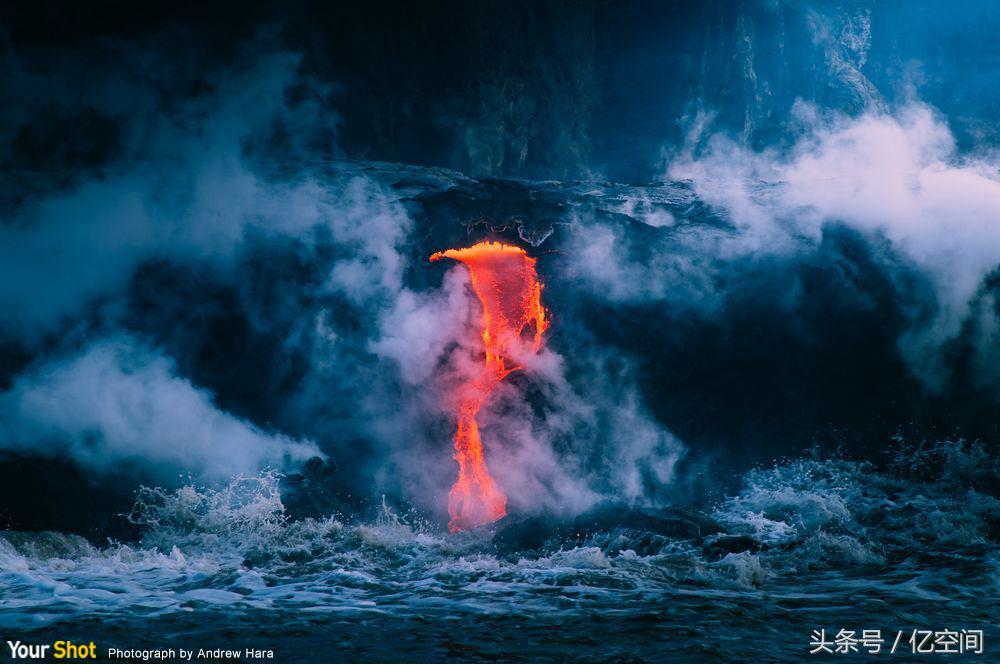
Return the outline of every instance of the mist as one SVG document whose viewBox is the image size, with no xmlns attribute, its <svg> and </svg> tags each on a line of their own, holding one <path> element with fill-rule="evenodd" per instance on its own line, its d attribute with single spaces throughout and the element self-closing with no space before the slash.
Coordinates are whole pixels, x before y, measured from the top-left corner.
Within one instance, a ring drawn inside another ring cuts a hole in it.
<svg viewBox="0 0 1000 664">
<path fill-rule="evenodd" d="M 691 180 L 695 191 L 736 227 L 737 236 L 724 242 L 729 251 L 762 255 L 814 250 L 825 225 L 846 225 L 862 233 L 876 245 L 881 239 L 930 279 L 936 293 L 930 316 L 924 310 L 912 311 L 910 324 L 898 342 L 914 373 L 930 388 L 941 390 L 946 379 L 941 362 L 941 348 L 956 337 L 1000 256 L 1000 166 L 994 154 L 960 154 L 945 118 L 926 105 L 913 102 L 889 112 L 872 112 L 854 118 L 801 103 L 792 110 L 800 133 L 790 146 L 754 152 L 717 133 L 700 139 L 703 144 L 674 159 L 668 168 L 668 178 Z"/>
</svg>

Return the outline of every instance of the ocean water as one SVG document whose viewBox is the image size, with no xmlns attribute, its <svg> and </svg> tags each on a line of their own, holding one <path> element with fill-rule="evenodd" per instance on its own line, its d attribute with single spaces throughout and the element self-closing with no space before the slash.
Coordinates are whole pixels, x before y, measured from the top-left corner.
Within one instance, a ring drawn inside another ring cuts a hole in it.
<svg viewBox="0 0 1000 664">
<path fill-rule="evenodd" d="M 950 442 L 908 453 L 881 471 L 866 462 L 827 458 L 794 459 L 750 471 L 738 493 L 714 504 L 680 511 L 694 528 L 686 535 L 649 518 L 656 511 L 618 510 L 618 520 L 587 529 L 540 525 L 518 541 L 508 523 L 456 535 L 385 508 L 379 518 L 367 523 L 341 516 L 293 521 L 285 517 L 275 473 L 235 479 L 222 490 L 142 490 L 131 518 L 145 525 L 142 543 L 96 546 L 73 534 L 3 532 L 0 536 L 0 633 L 31 639 L 74 638 L 96 642 L 102 659 L 108 649 L 212 648 L 273 650 L 276 661 L 419 661 L 455 658 L 476 661 L 802 661 L 810 658 L 812 630 L 825 629 L 830 641 L 839 630 L 881 630 L 884 657 L 901 630 L 895 661 L 917 658 L 908 640 L 913 630 L 982 630 L 984 651 L 977 661 L 997 661 L 1000 503 L 991 493 L 996 487 L 996 465 L 982 447 Z"/>
</svg>

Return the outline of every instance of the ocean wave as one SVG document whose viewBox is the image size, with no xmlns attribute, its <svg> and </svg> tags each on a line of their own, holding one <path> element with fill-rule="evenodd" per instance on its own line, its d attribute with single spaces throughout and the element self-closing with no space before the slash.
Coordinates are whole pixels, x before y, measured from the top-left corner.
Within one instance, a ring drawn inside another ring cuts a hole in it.
<svg viewBox="0 0 1000 664">
<path fill-rule="evenodd" d="M 851 569 L 865 569 L 865 584 L 905 597 L 941 597 L 940 578 L 953 580 L 947 596 L 980 597 L 984 580 L 994 590 L 999 579 L 994 527 L 1000 517 L 998 499 L 954 482 L 954 472 L 982 472 L 982 465 L 968 462 L 983 453 L 975 445 L 953 444 L 944 448 L 912 450 L 895 464 L 896 471 L 878 472 L 870 463 L 836 459 L 799 459 L 748 472 L 742 489 L 701 516 L 701 531 L 675 532 L 673 522 L 645 511 L 621 510 L 612 524 L 602 523 L 589 533 L 566 533 L 554 527 L 544 546 L 511 551 L 497 545 L 508 523 L 451 536 L 440 526 L 401 516 L 385 505 L 377 518 L 367 521 L 338 516 L 292 520 L 285 514 L 278 473 L 236 478 L 222 489 L 142 489 L 129 517 L 145 530 L 141 543 L 96 546 L 71 533 L 0 533 L 0 627 L 26 629 L 90 615 L 110 620 L 197 610 L 238 612 L 287 611 L 296 614 L 380 611 L 404 616 L 432 609 L 489 614 L 573 612 L 606 605 L 629 612 L 680 594 L 709 597 L 721 592 L 744 594 L 805 592 L 809 576 L 822 579 L 824 592 L 847 592 L 855 582 Z M 937 477 L 916 483 L 897 473 L 945 452 L 952 461 L 939 466 Z"/>
</svg>

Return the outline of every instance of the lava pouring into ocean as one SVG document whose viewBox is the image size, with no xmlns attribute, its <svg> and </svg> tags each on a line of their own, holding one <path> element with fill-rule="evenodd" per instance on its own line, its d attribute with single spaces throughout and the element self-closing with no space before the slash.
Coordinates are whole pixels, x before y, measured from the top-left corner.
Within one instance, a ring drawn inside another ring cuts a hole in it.
<svg viewBox="0 0 1000 664">
<path fill-rule="evenodd" d="M 431 261 L 449 258 L 462 262 L 469 271 L 473 289 L 482 306 L 482 335 L 485 351 L 484 367 L 480 375 L 460 386 L 458 422 L 454 438 L 455 458 L 459 465 L 458 476 L 449 493 L 449 530 L 455 532 L 490 523 L 506 515 L 506 496 L 490 474 L 485 461 L 477 416 L 484 403 L 497 384 L 520 367 L 508 364 L 507 353 L 529 328 L 533 327 L 531 350 L 538 353 L 549 320 L 540 298 L 542 287 L 536 271 L 535 262 L 522 248 L 497 242 L 481 242 L 469 247 L 438 252 L 429 257 Z"/>
</svg>

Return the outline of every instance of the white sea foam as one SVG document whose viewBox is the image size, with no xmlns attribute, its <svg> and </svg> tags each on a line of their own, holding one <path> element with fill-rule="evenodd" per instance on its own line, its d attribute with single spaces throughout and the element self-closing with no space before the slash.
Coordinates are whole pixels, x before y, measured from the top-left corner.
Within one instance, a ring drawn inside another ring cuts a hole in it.
<svg viewBox="0 0 1000 664">
<path fill-rule="evenodd" d="M 765 591 L 795 597 L 803 594 L 811 575 L 826 574 L 818 587 L 825 593 L 870 593 L 915 598 L 941 595 L 940 583 L 919 566 L 886 562 L 925 548 L 947 564 L 962 566 L 965 581 L 947 592 L 974 600 L 997 588 L 996 556 L 977 573 L 966 568 L 988 541 L 988 524 L 1000 515 L 999 502 L 987 494 L 955 487 L 951 472 L 980 471 L 960 458 L 980 451 L 968 445 L 945 449 L 954 458 L 937 477 L 917 483 L 880 473 L 867 464 L 838 460 L 802 460 L 748 473 L 743 491 L 719 504 L 713 515 L 729 535 L 750 536 L 761 548 L 710 556 L 699 538 L 650 537 L 633 528 L 558 542 L 541 552 L 498 553 L 488 531 L 448 535 L 441 528 L 399 516 L 387 507 L 370 523 L 336 518 L 289 520 L 284 512 L 276 473 L 236 478 L 222 489 L 143 489 L 130 517 L 147 532 L 141 543 L 96 546 L 77 536 L 57 533 L 0 533 L 0 628 L 23 630 L 86 616 L 122 619 L 192 610 L 229 612 L 285 611 L 303 615 L 327 612 L 418 614 L 436 610 L 488 614 L 576 611 L 595 606 L 622 612 L 678 595 L 710 598 Z M 865 588 L 859 589 L 839 570 L 868 565 Z M 923 461 L 911 455 L 901 467 L 916 468 Z"/>
</svg>

